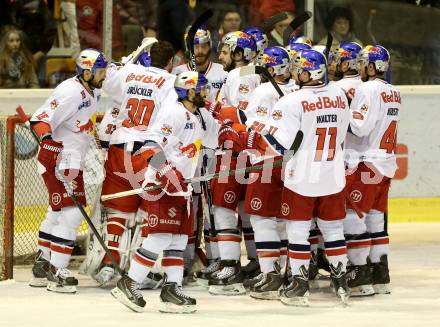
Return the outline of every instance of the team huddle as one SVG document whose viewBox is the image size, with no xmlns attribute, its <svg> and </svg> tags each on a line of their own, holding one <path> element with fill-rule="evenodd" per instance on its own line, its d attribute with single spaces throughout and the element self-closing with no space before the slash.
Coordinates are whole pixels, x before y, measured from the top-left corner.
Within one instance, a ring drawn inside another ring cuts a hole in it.
<svg viewBox="0 0 440 327">
<path fill-rule="evenodd" d="M 108 63 L 102 53 L 94 49 L 83 50 L 77 60 L 77 76 L 62 82 L 31 118 L 32 127 L 41 140 L 37 166 L 49 192 L 49 210 L 39 230 L 38 252 L 29 285 L 63 293 L 76 293 L 78 281 L 67 268 L 83 215 L 68 193 L 73 193 L 82 206 L 86 205 L 83 176 L 84 161 L 91 139 L 97 136 L 105 158 L 102 191 L 101 209 L 104 219 L 100 230 L 107 249 L 93 241 L 82 269 L 102 286 L 117 278 L 116 287 L 110 292 L 116 299 L 134 311 L 142 312 L 146 304 L 140 290 L 160 288 L 161 312 L 196 312 L 196 300 L 183 293 L 182 286 L 195 284 L 206 287 L 212 295 L 249 295 L 255 299 L 278 300 L 290 306 L 309 306 L 309 289 L 328 282 L 341 303 L 346 304 L 349 297 L 390 293 L 386 220 L 388 189 L 397 168 L 395 151 L 401 99 L 399 92 L 388 82 L 390 58 L 387 50 L 379 45 L 362 47 L 353 42 L 342 43 L 332 51 L 323 51 L 303 38 L 292 37 L 286 47 L 269 47 L 266 35 L 256 27 L 226 34 L 219 46 L 219 64 L 210 60 L 211 40 L 209 31 L 201 26 L 194 35 L 194 60 L 173 68 L 174 50 L 168 42 L 146 37 L 138 49 L 119 63 Z M 92 119 L 101 97 L 100 88 L 111 98 L 113 106 L 106 112 L 97 132 Z M 204 233 L 206 265 L 201 271 L 192 272 L 201 228 Z M 243 237 L 249 262 L 242 268 L 240 260 Z M 335 69 L 335 77 L 329 78 L 329 65 Z M 207 173 L 219 173 L 206 181 Z"/>
</svg>

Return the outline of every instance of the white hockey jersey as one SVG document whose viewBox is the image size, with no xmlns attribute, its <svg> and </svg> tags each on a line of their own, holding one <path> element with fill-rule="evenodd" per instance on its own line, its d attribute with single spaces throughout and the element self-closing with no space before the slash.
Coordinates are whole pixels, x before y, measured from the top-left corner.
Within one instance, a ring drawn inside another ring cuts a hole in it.
<svg viewBox="0 0 440 327">
<path fill-rule="evenodd" d="M 61 170 L 68 169 L 82 169 L 85 157 L 89 148 L 90 143 L 94 126 L 91 118 L 93 114 L 97 109 L 101 94 L 97 89 L 90 93 L 81 83 L 76 76 L 64 81 L 56 87 L 51 95 L 39 109 L 32 116 L 31 121 L 36 122 L 41 121 L 49 124 L 52 131 L 52 138 L 56 141 L 63 143 L 62 159 L 57 167 Z"/>
<path fill-rule="evenodd" d="M 204 74 L 208 81 L 209 95 L 208 101 L 213 102 L 217 101 L 217 98 L 219 94 L 220 90 L 222 86 L 225 82 L 228 75 L 228 73 L 224 70 L 222 65 L 217 63 L 210 62 L 206 71 Z M 174 68 L 172 72 L 173 74 L 177 75 L 183 72 L 192 71 L 188 64 L 184 64 Z"/>
<path fill-rule="evenodd" d="M 218 132 L 220 125 L 204 107 L 199 109 L 200 114 L 196 114 L 192 113 L 185 108 L 181 102 L 175 100 L 171 101 L 167 101 L 163 108 L 159 111 L 156 121 L 146 130 L 146 140 L 155 142 L 161 146 L 168 161 L 180 171 L 185 179 L 194 177 L 199 158 L 200 149 L 202 145 L 209 148 L 214 148 L 218 147 Z M 156 175 L 151 173 L 151 168 L 146 171 L 146 182 L 154 182 Z M 205 130 L 202 126 L 202 118 L 206 128 Z"/>
<path fill-rule="evenodd" d="M 169 94 L 174 96 L 177 100 L 177 95 L 174 90 L 174 84 L 175 76 L 162 69 L 151 67 L 146 68 L 140 65 L 128 64 L 126 66 L 114 67 L 108 70 L 107 77 L 103 84 L 103 89 L 113 100 L 121 102 L 119 117 L 122 121 L 121 126 L 114 131 L 110 139 L 110 144 L 117 144 L 145 140 L 144 134 L 148 126 L 154 121 L 161 106 L 164 100 Z"/>
<path fill-rule="evenodd" d="M 266 130 L 270 133 L 272 132 L 271 127 L 267 125 L 272 114 L 273 108 L 276 103 L 280 98 L 278 93 L 270 82 L 266 82 L 259 85 L 255 90 L 245 111 L 246 119 L 246 126 L 250 129 L 256 130 L 258 132 Z M 299 89 L 299 87 L 292 78 L 287 84 L 279 84 L 280 88 L 285 95 Z M 253 165 L 265 158 L 253 155 L 250 152 L 250 160 Z"/>
<path fill-rule="evenodd" d="M 400 116 L 401 102 L 401 96 L 399 91 L 392 85 L 380 79 L 376 79 L 362 83 L 356 90 L 353 100 L 350 106 L 351 115 L 350 120 L 350 124 L 353 134 L 357 136 L 347 149 L 348 151 L 358 153 L 357 155 L 350 153 L 350 158 L 355 158 L 349 161 L 350 167 L 355 167 L 358 161 L 368 162 L 373 164 L 379 171 L 382 175 L 392 178 L 397 168 L 395 150 L 397 139 L 397 128 Z"/>
<path fill-rule="evenodd" d="M 298 131 L 302 131 L 304 135 L 298 151 L 292 159 L 286 165 L 284 180 L 284 186 L 303 196 L 324 196 L 340 192 L 345 187 L 345 170 L 342 145 L 345 139 L 348 127 L 350 114 L 348 102 L 342 89 L 334 85 L 303 86 L 300 90 L 289 94 L 282 98 L 275 104 L 268 126 L 273 126 L 271 133 L 264 136 L 265 140 L 275 153 L 282 154 L 282 149 L 290 149 Z"/>
<path fill-rule="evenodd" d="M 355 75 L 347 76 L 338 81 L 332 82 L 333 83 L 344 90 L 345 93 L 350 104 L 355 94 L 355 90 L 362 82 L 361 77 L 357 74 Z M 356 144 L 358 138 L 354 135 L 350 133 L 347 133 L 345 144 L 345 149 L 354 149 L 353 144 Z M 346 151 L 346 160 L 350 168 L 351 164 L 349 162 L 354 159 L 351 159 L 352 154 L 351 151 Z M 363 155 L 360 153 L 356 153 L 356 158 Z M 354 165 L 357 166 L 357 161 Z"/>
<path fill-rule="evenodd" d="M 226 81 L 223 85 L 220 91 L 220 97 L 222 106 L 233 106 L 241 110 L 246 110 L 252 95 L 257 86 L 261 84 L 261 79 L 259 75 L 255 74 L 244 76 L 240 76 L 240 68 L 235 68 L 229 72 Z"/>
</svg>

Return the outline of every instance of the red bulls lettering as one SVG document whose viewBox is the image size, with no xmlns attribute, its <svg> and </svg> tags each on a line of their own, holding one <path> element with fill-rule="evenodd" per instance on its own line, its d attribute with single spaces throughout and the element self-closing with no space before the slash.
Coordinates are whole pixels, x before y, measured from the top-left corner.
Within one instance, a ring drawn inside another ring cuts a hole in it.
<svg viewBox="0 0 440 327">
<path fill-rule="evenodd" d="M 381 95 L 383 102 L 387 103 L 394 102 L 401 103 L 401 99 L 400 92 L 396 91 L 391 91 L 387 94 L 386 92 L 382 92 Z"/>
<path fill-rule="evenodd" d="M 346 105 L 342 98 L 343 97 L 338 96 L 337 95 L 335 100 L 333 100 L 329 97 L 318 97 L 318 101 L 313 103 L 314 102 L 311 103 L 307 101 L 302 101 L 301 104 L 303 108 L 303 111 L 306 112 L 314 111 L 317 109 L 345 109 Z"/>
</svg>

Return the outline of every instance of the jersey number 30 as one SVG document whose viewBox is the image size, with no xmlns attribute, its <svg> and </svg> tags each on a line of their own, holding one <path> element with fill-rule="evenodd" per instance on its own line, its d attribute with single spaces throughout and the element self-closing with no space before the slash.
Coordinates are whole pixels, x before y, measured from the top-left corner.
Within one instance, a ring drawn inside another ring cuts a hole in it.
<svg viewBox="0 0 440 327">
<path fill-rule="evenodd" d="M 123 122 L 123 126 L 128 128 L 133 127 L 137 127 L 141 129 L 146 129 L 148 125 L 155 106 L 154 100 L 144 99 L 130 98 L 127 102 L 126 109 L 129 110 L 128 114 L 129 118 Z"/>
</svg>

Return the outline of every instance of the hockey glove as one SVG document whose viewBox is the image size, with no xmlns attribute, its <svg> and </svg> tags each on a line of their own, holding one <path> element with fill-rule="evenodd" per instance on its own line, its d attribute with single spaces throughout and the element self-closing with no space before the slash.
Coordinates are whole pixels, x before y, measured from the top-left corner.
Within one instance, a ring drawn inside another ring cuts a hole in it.
<svg viewBox="0 0 440 327">
<path fill-rule="evenodd" d="M 212 114 L 214 118 L 217 118 L 219 114 L 222 107 L 221 103 L 216 101 L 217 102 L 213 102 L 205 101 L 205 108 Z"/>
<path fill-rule="evenodd" d="M 164 163 L 158 170 L 156 174 L 156 178 L 162 185 L 167 193 L 188 192 L 187 186 L 182 175 L 180 171 L 179 171 L 169 163 Z"/>
<path fill-rule="evenodd" d="M 45 138 L 47 139 L 42 140 L 40 144 L 40 149 L 37 160 L 49 171 L 53 169 L 56 165 L 58 157 L 63 149 L 63 143 L 57 142 L 50 138 Z"/>
<path fill-rule="evenodd" d="M 243 143 L 239 133 L 232 128 L 230 124 L 223 124 L 219 131 L 218 138 L 218 140 L 219 146 L 224 149 L 231 149 L 235 153 L 240 153 L 244 148 L 244 143 Z"/>
</svg>

